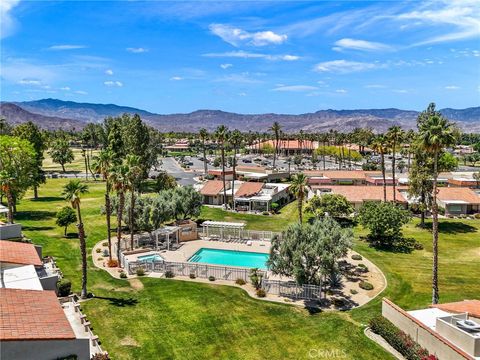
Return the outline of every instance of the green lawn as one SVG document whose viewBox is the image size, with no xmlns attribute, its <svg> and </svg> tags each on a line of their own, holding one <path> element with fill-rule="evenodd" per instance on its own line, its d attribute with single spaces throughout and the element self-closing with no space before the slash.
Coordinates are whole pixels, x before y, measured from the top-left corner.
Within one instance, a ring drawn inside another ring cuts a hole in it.
<svg viewBox="0 0 480 360">
<path fill-rule="evenodd" d="M 286 305 L 268 303 L 249 298 L 242 290 L 231 287 L 199 284 L 181 281 L 145 278 L 131 284 L 125 280 L 114 280 L 102 270 L 94 268 L 89 259 L 89 289 L 98 297 L 82 305 L 104 346 L 115 359 L 208 359 L 212 358 L 231 359 L 309 359 L 308 351 L 345 351 L 346 359 L 390 359 L 388 355 L 363 335 L 363 325 L 374 315 L 380 312 L 380 297 L 364 307 L 345 313 L 322 313 L 311 315 L 307 311 Z M 440 251 L 440 293 L 442 302 L 480 297 L 480 287 L 476 281 L 480 276 L 478 261 L 480 254 L 480 221 L 447 221 L 441 222 Z M 384 294 L 403 307 L 410 309 L 426 306 L 430 302 L 431 233 L 427 230 L 420 230 L 412 223 L 405 227 L 405 233 L 423 243 L 426 249 L 408 254 L 398 254 L 373 250 L 364 243 L 356 240 L 355 249 L 377 264 L 387 276 L 388 286 Z M 80 256 L 77 238 L 64 239 L 62 230 L 55 225 L 55 211 L 68 204 L 59 197 L 65 179 L 53 179 L 40 188 L 40 200 L 34 201 L 29 192 L 18 206 L 17 221 L 23 224 L 25 233 L 37 243 L 44 245 L 44 253 L 55 256 L 66 277 L 72 280 L 74 289 L 78 291 L 80 284 Z M 296 219 L 296 204 L 292 203 L 285 207 L 280 215 L 272 216 L 245 215 L 226 213 L 219 209 L 203 208 L 201 216 L 206 219 L 233 221 L 247 221 L 247 228 L 280 231 Z M 100 212 L 104 186 L 103 182 L 89 182 L 90 193 L 81 200 L 89 248 L 106 237 L 104 219 Z M 362 229 L 356 229 L 357 236 L 364 233 Z M 69 231 L 76 231 L 73 225 Z"/>
<path fill-rule="evenodd" d="M 65 164 L 65 168 L 67 172 L 85 172 L 85 166 L 84 159 L 81 149 L 77 148 L 71 148 L 74 155 L 74 162 L 67 164 Z M 45 158 L 43 162 L 42 166 L 45 171 L 54 172 L 62 172 L 62 168 L 60 164 L 54 163 L 51 158 L 48 154 L 48 152 L 45 152 Z M 98 150 L 93 150 L 94 157 L 98 152 Z"/>
</svg>

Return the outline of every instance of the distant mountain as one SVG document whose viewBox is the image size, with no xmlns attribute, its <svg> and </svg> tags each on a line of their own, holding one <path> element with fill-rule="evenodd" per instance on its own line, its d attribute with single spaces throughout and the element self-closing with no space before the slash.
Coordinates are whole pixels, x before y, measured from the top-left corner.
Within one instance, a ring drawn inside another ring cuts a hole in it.
<svg viewBox="0 0 480 360">
<path fill-rule="evenodd" d="M 244 131 L 266 131 L 274 121 L 278 121 L 286 132 L 293 132 L 301 130 L 313 132 L 327 131 L 333 129 L 340 131 L 350 131 L 358 127 L 369 127 L 378 132 L 383 132 L 393 125 L 398 125 L 406 129 L 415 128 L 418 111 L 404 110 L 392 108 L 382 109 L 336 110 L 331 109 L 296 115 L 270 113 L 266 114 L 241 114 L 215 110 L 199 110 L 189 113 L 182 113 L 165 115 L 152 113 L 144 110 L 112 104 L 101 104 L 81 103 L 51 99 L 41 99 L 43 100 L 9 103 L 28 112 L 20 117 L 18 110 L 14 120 L 18 122 L 29 120 L 29 113 L 46 117 L 41 126 L 52 128 L 64 126 L 66 119 L 76 123 L 101 122 L 106 116 L 116 116 L 125 113 L 137 113 L 150 125 L 162 131 L 197 131 L 203 127 L 210 131 L 215 129 L 219 124 L 224 124 L 233 129 L 237 128 Z M 446 117 L 458 123 L 460 127 L 470 132 L 480 132 L 480 106 L 464 109 L 446 109 L 440 110 Z M 10 116 L 4 115 L 8 121 Z"/>
</svg>

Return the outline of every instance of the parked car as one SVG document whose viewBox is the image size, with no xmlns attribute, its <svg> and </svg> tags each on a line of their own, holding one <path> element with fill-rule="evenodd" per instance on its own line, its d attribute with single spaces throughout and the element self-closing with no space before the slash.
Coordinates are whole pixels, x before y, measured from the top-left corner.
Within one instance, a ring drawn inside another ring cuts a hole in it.
<svg viewBox="0 0 480 360">
<path fill-rule="evenodd" d="M 250 159 L 243 159 L 243 161 L 242 159 L 243 163 L 252 163 L 252 160 Z"/>
</svg>

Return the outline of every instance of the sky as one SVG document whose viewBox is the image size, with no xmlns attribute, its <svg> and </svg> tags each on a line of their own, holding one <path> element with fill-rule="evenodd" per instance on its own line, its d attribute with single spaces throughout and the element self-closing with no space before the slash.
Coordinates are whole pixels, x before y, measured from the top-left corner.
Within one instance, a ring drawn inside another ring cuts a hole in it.
<svg viewBox="0 0 480 360">
<path fill-rule="evenodd" d="M 21 101 L 51 98 L 81 102 L 108 103 L 135 107 L 158 113 L 183 113 L 205 108 L 244 113 L 278 113 L 299 114 L 325 109 L 394 108 L 422 110 L 432 101 L 439 107 L 465 108 L 480 105 L 480 0 L 395 1 L 227 1 L 175 1 L 36 1 L 2 0 L 0 4 L 1 20 L 1 101 Z"/>
</svg>

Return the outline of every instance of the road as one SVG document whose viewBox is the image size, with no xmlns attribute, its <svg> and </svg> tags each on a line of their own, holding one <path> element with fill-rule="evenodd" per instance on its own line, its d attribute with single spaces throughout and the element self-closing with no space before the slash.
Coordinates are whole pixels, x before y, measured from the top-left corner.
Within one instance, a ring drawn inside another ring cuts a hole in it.
<svg viewBox="0 0 480 360">
<path fill-rule="evenodd" d="M 194 185 L 195 183 L 194 177 L 198 175 L 193 172 L 188 172 L 184 171 L 174 159 L 170 157 L 160 159 L 162 160 L 162 164 L 159 169 L 166 171 L 170 175 L 174 177 L 179 184 L 183 186 Z"/>
</svg>

